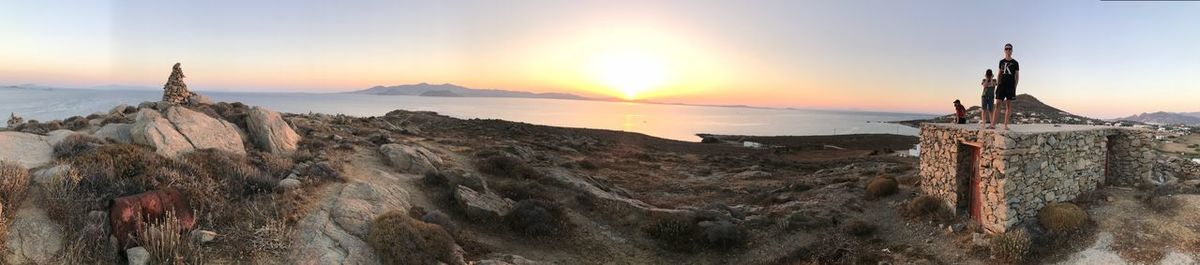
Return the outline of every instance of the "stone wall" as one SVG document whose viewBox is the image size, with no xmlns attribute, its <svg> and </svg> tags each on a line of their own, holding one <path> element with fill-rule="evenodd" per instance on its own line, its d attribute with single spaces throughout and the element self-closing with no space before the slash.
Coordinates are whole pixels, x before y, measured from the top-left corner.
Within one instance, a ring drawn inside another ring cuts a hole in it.
<svg viewBox="0 0 1200 265">
<path fill-rule="evenodd" d="M 1004 132 L 970 129 L 970 127 L 923 124 L 921 128 L 920 165 L 921 189 L 924 193 L 940 198 L 960 214 L 968 214 L 971 174 L 969 152 L 974 144 L 980 147 L 979 168 L 980 172 L 979 185 L 981 203 L 980 216 L 982 227 L 991 232 L 1001 232 L 1018 223 L 1036 218 L 1037 211 L 1048 203 L 1071 200 L 1108 182 L 1125 186 L 1151 176 L 1153 161 L 1148 139 L 1149 135 L 1146 131 L 1108 127 L 1081 127 L 1068 130 L 1055 129 L 1039 132 Z M 1113 139 L 1113 150 L 1109 150 L 1109 139 Z M 1106 163 L 1110 172 L 1106 176 Z"/>
</svg>

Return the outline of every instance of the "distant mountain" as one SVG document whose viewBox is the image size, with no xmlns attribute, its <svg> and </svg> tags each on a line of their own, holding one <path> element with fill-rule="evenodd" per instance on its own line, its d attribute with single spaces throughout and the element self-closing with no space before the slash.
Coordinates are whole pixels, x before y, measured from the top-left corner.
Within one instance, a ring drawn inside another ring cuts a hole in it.
<svg viewBox="0 0 1200 265">
<path fill-rule="evenodd" d="M 469 88 L 451 84 L 433 84 L 422 83 L 417 84 L 390 86 L 376 86 L 368 89 L 350 92 L 356 94 L 385 95 L 439 96 L 480 97 L 532 98 L 571 99 L 584 100 L 589 98 L 567 93 L 539 93 L 492 89 L 479 89 Z"/>
<path fill-rule="evenodd" d="M 450 91 L 440 90 L 434 90 L 432 91 L 427 91 L 420 94 L 419 96 L 434 97 L 461 97 L 463 96 Z"/>
<path fill-rule="evenodd" d="M 1155 112 L 1151 113 L 1144 113 L 1123 118 L 1119 118 L 1118 120 L 1139 122 L 1151 124 L 1174 125 L 1182 124 L 1183 125 L 1200 125 L 1200 113 L 1182 113 L 1160 112 Z"/>
<path fill-rule="evenodd" d="M 1106 124 L 1106 121 L 1072 114 L 1044 103 L 1032 95 L 1026 94 L 1020 94 L 1012 104 L 1013 110 L 1011 117 L 1011 123 L 1018 124 L 1048 123 L 1063 124 Z M 950 102 L 946 102 L 946 108 L 952 113 L 931 119 L 923 120 L 900 121 L 899 123 L 916 127 L 921 123 L 928 122 L 939 122 L 943 123 L 952 121 L 954 116 L 953 111 L 953 106 Z M 980 113 L 981 108 L 978 106 L 972 106 L 967 109 L 967 115 L 968 123 L 978 123 L 980 118 Z M 1004 112 L 997 114 L 997 119 L 1003 119 Z"/>
</svg>

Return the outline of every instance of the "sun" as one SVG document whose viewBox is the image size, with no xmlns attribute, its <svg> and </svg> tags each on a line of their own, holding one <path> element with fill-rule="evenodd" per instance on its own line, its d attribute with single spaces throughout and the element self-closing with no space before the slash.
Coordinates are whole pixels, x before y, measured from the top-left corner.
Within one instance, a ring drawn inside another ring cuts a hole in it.
<svg viewBox="0 0 1200 265">
<path fill-rule="evenodd" d="M 626 100 L 638 99 L 639 94 L 663 86 L 668 80 L 670 75 L 668 65 L 663 58 L 650 53 L 642 52 L 624 51 L 620 52 L 607 52 L 596 55 L 592 60 L 590 66 L 590 73 L 601 85 L 621 93 Z"/>
</svg>

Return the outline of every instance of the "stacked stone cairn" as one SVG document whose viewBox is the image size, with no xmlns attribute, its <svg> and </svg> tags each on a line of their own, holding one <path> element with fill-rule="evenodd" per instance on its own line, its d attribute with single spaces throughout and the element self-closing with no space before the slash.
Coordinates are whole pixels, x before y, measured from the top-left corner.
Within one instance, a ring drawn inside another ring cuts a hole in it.
<svg viewBox="0 0 1200 265">
<path fill-rule="evenodd" d="M 20 124 L 24 122 L 23 118 L 20 117 L 15 115 L 15 113 L 10 113 L 10 117 L 7 121 L 7 126 L 11 127 L 15 125 Z"/>
<path fill-rule="evenodd" d="M 185 76 L 182 72 L 181 65 L 180 63 L 175 63 L 173 67 L 172 71 L 167 82 L 164 86 L 164 92 L 162 101 L 178 104 L 188 104 L 190 100 L 195 93 L 188 90 L 187 85 L 182 81 Z"/>
</svg>

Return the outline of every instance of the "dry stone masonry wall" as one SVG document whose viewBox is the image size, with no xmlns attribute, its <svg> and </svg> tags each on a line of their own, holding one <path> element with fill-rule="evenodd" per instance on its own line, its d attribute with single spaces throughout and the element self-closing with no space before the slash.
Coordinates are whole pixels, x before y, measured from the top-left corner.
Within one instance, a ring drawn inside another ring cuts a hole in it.
<svg viewBox="0 0 1200 265">
<path fill-rule="evenodd" d="M 1047 125 L 1028 130 L 1014 131 L 979 130 L 972 125 L 923 124 L 921 128 L 920 159 L 921 190 L 925 193 L 940 198 L 959 214 L 969 214 L 972 194 L 971 179 L 973 170 L 979 170 L 978 186 L 980 203 L 978 219 L 987 231 L 1002 232 L 1016 224 L 1035 219 L 1038 210 L 1049 203 L 1071 200 L 1102 185 L 1131 185 L 1150 179 L 1155 157 L 1150 148 L 1150 137 L 1147 131 L 1112 127 L 1084 126 L 1055 127 Z M 978 168 L 972 168 L 972 150 L 976 145 L 979 149 Z"/>
</svg>

